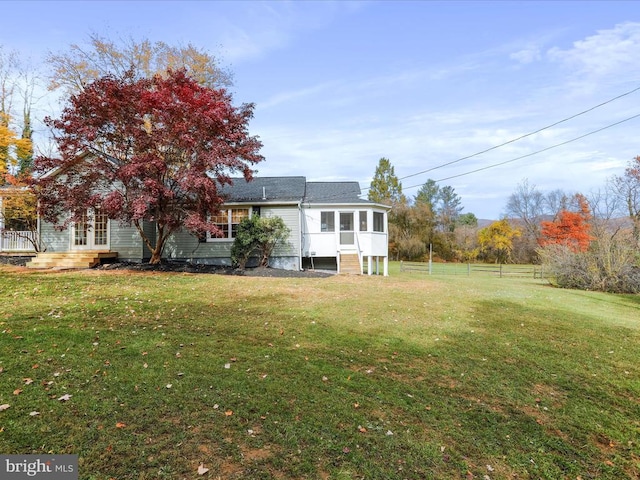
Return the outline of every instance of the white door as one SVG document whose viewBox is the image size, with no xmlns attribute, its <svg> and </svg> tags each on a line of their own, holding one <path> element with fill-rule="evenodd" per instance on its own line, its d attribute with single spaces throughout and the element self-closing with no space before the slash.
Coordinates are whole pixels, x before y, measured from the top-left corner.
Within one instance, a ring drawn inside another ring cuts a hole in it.
<svg viewBox="0 0 640 480">
<path fill-rule="evenodd" d="M 71 230 L 71 250 L 105 250 L 109 248 L 109 221 L 106 215 L 98 210 L 90 210 L 84 213 L 83 217 L 80 221 L 73 224 Z"/>
<path fill-rule="evenodd" d="M 353 246 L 355 242 L 354 241 L 354 212 L 339 212 L 340 230 L 340 246 Z"/>
</svg>

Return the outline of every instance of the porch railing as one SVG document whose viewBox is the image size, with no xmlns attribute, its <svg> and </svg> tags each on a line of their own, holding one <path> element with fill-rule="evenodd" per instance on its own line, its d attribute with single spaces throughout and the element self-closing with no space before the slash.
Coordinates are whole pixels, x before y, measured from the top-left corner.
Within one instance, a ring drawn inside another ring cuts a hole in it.
<svg viewBox="0 0 640 480">
<path fill-rule="evenodd" d="M 0 252 L 35 252 L 34 246 L 36 233 L 29 231 L 17 231 L 5 230 L 0 232 Z"/>
</svg>

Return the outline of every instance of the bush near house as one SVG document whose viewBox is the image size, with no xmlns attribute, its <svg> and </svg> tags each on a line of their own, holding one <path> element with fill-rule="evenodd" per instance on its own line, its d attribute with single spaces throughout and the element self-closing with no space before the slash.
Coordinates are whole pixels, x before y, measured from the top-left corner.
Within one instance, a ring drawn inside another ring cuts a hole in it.
<svg viewBox="0 0 640 480">
<path fill-rule="evenodd" d="M 285 241 L 290 233 L 290 229 L 285 224 L 282 218 L 278 217 L 268 217 L 264 218 L 254 214 L 253 216 L 245 218 L 240 222 L 232 248 L 231 255 L 233 264 L 240 269 L 244 269 L 249 259 L 254 255 L 258 255 L 258 266 L 263 267 L 268 267 L 269 263 L 269 259 L 277 245 Z"/>
</svg>

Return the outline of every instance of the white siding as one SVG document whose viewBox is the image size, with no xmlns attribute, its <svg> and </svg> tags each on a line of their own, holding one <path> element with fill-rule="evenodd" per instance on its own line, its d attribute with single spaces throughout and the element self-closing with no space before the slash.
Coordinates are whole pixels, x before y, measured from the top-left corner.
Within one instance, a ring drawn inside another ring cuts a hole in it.
<svg viewBox="0 0 640 480">
<path fill-rule="evenodd" d="M 339 212 L 353 212 L 355 235 L 360 252 L 363 256 L 387 256 L 388 253 L 386 223 L 385 221 L 385 232 L 373 232 L 373 211 L 383 213 L 386 219 L 386 211 L 360 205 L 354 205 L 334 206 L 328 205 L 309 208 L 305 208 L 303 212 L 303 238 L 302 253 L 304 257 L 312 254 L 317 257 L 336 257 L 340 248 L 339 243 Z M 335 232 L 321 232 L 321 212 L 335 212 Z M 359 232 L 359 211 L 367 211 L 367 232 Z"/>
</svg>

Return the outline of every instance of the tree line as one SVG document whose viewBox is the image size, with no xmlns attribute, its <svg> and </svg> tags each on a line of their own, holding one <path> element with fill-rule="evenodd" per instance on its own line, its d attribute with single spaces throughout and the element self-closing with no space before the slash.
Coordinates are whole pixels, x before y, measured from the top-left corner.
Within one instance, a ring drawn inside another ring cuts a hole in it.
<svg viewBox="0 0 640 480">
<path fill-rule="evenodd" d="M 561 286 L 612 291 L 640 292 L 640 156 L 631 160 L 623 173 L 610 178 L 602 189 L 588 194 L 558 190 L 544 192 L 524 178 L 508 198 L 502 218 L 482 227 L 473 213 L 463 213 L 462 199 L 451 186 L 440 186 L 431 178 L 424 183 L 413 198 L 407 197 L 389 159 L 380 158 L 368 192 L 369 200 L 390 206 L 389 219 L 389 241 L 390 257 L 397 260 L 427 261 L 431 255 L 438 261 L 544 264 L 554 283 Z"/>
</svg>

